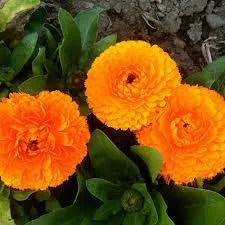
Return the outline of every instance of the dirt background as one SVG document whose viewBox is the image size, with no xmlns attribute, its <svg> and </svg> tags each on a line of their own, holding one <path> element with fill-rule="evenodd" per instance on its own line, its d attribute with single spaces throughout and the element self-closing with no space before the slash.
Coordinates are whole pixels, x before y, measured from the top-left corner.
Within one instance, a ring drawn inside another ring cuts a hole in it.
<svg viewBox="0 0 225 225">
<path fill-rule="evenodd" d="M 136 39 L 140 39 L 148 41 L 153 44 L 157 44 L 169 52 L 171 56 L 175 59 L 179 66 L 181 72 L 185 76 L 199 70 L 212 60 L 216 59 L 219 56 L 225 54 L 225 0 L 136 0 L 59 0 L 55 1 L 51 0 L 46 0 L 45 2 L 49 8 L 49 12 L 53 12 L 50 19 L 54 19 L 54 14 L 59 6 L 67 9 L 74 14 L 83 9 L 91 8 L 99 6 L 107 10 L 102 15 L 100 21 L 100 36 L 116 32 L 119 40 Z"/>
</svg>

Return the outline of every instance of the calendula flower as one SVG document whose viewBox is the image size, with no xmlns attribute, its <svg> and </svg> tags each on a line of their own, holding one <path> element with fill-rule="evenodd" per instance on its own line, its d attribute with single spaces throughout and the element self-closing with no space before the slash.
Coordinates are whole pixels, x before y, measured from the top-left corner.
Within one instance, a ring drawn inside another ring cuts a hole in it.
<svg viewBox="0 0 225 225">
<path fill-rule="evenodd" d="M 137 137 L 140 144 L 155 147 L 160 151 L 163 157 L 163 163 L 162 174 L 169 183 L 170 178 L 178 184 L 192 182 L 197 178 L 207 179 L 213 177 L 218 173 L 222 172 L 225 167 L 225 102 L 223 98 L 214 91 L 201 87 L 195 86 L 183 85 L 176 89 L 168 100 L 167 104 L 159 118 L 153 124 L 143 128 L 137 132 Z"/>
<path fill-rule="evenodd" d="M 71 175 L 75 172 L 77 166 L 87 154 L 87 149 L 86 144 L 89 139 L 89 132 L 85 117 L 79 116 L 78 105 L 72 101 L 71 97 L 58 91 L 51 92 L 42 92 L 36 97 L 27 94 L 19 93 L 10 94 L 10 98 L 4 98 L 0 104 L 0 175 L 2 180 L 5 184 L 14 188 L 21 189 L 43 190 L 49 187 L 54 187 L 62 183 Z"/>
<path fill-rule="evenodd" d="M 143 41 L 124 41 L 113 46 L 108 49 L 95 60 L 88 74 L 88 77 L 86 83 L 86 93 L 88 102 L 94 113 L 101 121 L 107 125 L 116 129 L 121 129 L 125 130 L 129 128 L 132 130 L 136 130 L 140 128 L 144 125 L 148 125 L 152 121 L 156 115 L 165 105 L 167 96 L 170 96 L 172 90 L 177 87 L 180 83 L 181 78 L 175 62 L 159 47 L 155 45 L 151 46 L 150 44 Z"/>
</svg>

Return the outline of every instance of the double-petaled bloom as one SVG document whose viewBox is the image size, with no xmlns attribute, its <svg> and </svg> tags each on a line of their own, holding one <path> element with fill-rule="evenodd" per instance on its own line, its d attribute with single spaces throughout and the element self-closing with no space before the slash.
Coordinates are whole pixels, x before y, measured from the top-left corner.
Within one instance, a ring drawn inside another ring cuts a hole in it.
<svg viewBox="0 0 225 225">
<path fill-rule="evenodd" d="M 111 127 L 124 130 L 128 129 L 135 130 L 147 125 L 153 121 L 156 116 L 162 109 L 165 106 L 167 97 L 171 95 L 171 91 L 179 85 L 181 78 L 176 63 L 171 59 L 169 55 L 156 45 L 151 46 L 150 44 L 142 41 L 124 41 L 109 48 L 96 59 L 88 73 L 88 77 L 86 83 L 86 93 L 88 102 L 94 113 L 102 122 Z"/>
<path fill-rule="evenodd" d="M 136 133 L 138 140 L 140 144 L 157 148 L 161 153 L 163 157 L 163 167 L 161 173 L 167 181 L 172 180 L 179 184 L 185 184 L 193 181 L 198 178 L 209 179 L 213 177 L 218 173 L 222 173 L 225 167 L 225 102 L 223 98 L 214 91 L 201 87 L 185 85 L 182 85 L 175 90 L 169 98 L 165 107 L 158 119 L 148 126 L 144 127 Z"/>
<path fill-rule="evenodd" d="M 87 154 L 87 143 L 89 139 L 89 132 L 85 117 L 79 115 L 78 105 L 72 101 L 71 97 L 58 91 L 52 92 L 42 92 L 35 97 L 30 95 L 17 93 L 11 94 L 9 98 L 4 98 L 0 105 L 0 174 L 1 178 L 5 184 L 18 189 L 24 189 L 41 190 L 59 185 L 75 172 L 77 166 Z"/>
</svg>

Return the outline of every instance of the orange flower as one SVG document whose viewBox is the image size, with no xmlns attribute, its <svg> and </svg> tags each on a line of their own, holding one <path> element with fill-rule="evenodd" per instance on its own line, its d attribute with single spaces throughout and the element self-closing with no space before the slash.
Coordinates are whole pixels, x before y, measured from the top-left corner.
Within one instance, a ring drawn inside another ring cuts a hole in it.
<svg viewBox="0 0 225 225">
<path fill-rule="evenodd" d="M 155 123 L 149 126 L 144 128 L 137 132 L 137 137 L 140 144 L 155 147 L 162 153 L 164 163 L 163 164 L 162 174 L 167 181 L 171 179 L 178 184 L 193 182 L 195 178 L 201 178 L 205 179 L 214 177 L 218 173 L 222 172 L 225 167 L 225 102 L 221 96 L 214 91 L 202 87 L 183 85 L 176 89 L 169 99 L 167 104 L 163 112 Z"/>
<path fill-rule="evenodd" d="M 89 139 L 89 132 L 85 117 L 80 116 L 77 104 L 71 100 L 69 96 L 58 91 L 52 92 L 41 92 L 38 96 L 34 97 L 27 94 L 14 93 L 10 95 L 9 99 L 5 98 L 0 105 L 0 176 L 4 183 L 14 188 L 21 189 L 44 190 L 50 186 L 54 187 L 60 184 L 73 174 L 77 166 L 87 154 L 87 149 L 86 144 Z"/>
<path fill-rule="evenodd" d="M 104 52 L 96 59 L 88 73 L 88 78 L 86 82 L 86 93 L 90 107 L 92 108 L 95 115 L 104 123 L 116 129 L 121 129 L 125 130 L 129 128 L 132 130 L 140 129 L 144 125 L 148 125 L 154 118 L 157 112 L 159 112 L 165 105 L 166 98 L 171 95 L 171 90 L 178 86 L 180 83 L 181 78 L 175 62 L 171 59 L 169 55 L 156 45 L 152 46 L 148 43 L 141 41 L 125 41 L 115 45 Z"/>
</svg>

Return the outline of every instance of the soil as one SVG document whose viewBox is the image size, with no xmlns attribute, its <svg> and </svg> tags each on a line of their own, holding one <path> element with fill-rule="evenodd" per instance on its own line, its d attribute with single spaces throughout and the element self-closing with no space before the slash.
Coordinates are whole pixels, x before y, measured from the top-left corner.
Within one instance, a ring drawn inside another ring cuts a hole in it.
<svg viewBox="0 0 225 225">
<path fill-rule="evenodd" d="M 65 1 L 57 1 L 57 3 L 75 13 L 83 9 L 99 6 L 107 10 L 102 15 L 100 22 L 100 36 L 116 32 L 118 36 L 119 41 L 131 39 L 140 39 L 148 41 L 152 44 L 157 44 L 166 50 L 175 59 L 179 66 L 181 73 L 186 76 L 202 69 L 207 64 L 208 59 L 203 57 L 202 46 L 205 42 L 209 46 L 210 52 L 213 60 L 225 53 L 225 0 L 149 0 L 71 0 L 65 5 Z M 212 36 L 214 39 L 203 42 Z"/>
</svg>

